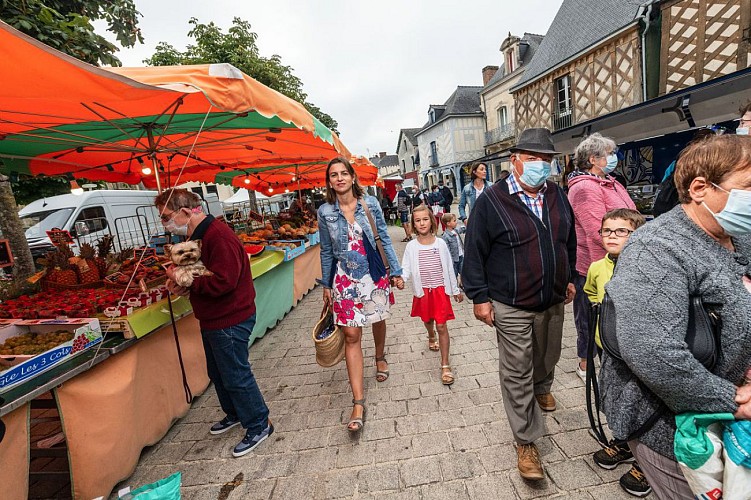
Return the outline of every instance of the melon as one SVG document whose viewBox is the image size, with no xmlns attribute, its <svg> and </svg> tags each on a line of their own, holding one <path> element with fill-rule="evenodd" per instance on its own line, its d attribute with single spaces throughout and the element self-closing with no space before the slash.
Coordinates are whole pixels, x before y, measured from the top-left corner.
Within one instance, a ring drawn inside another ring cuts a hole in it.
<svg viewBox="0 0 751 500">
<path fill-rule="evenodd" d="M 265 248 L 263 245 L 245 244 L 244 247 L 246 253 L 252 257 L 257 256 L 263 252 Z"/>
</svg>

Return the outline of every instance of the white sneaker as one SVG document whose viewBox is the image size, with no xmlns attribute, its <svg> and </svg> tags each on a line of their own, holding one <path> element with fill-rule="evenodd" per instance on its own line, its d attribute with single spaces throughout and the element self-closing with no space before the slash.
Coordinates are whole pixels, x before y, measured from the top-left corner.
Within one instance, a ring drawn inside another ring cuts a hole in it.
<svg viewBox="0 0 751 500">
<path fill-rule="evenodd" d="M 579 378 L 584 382 L 586 383 L 586 370 L 582 370 L 579 364 L 577 364 L 576 373 Z"/>
</svg>

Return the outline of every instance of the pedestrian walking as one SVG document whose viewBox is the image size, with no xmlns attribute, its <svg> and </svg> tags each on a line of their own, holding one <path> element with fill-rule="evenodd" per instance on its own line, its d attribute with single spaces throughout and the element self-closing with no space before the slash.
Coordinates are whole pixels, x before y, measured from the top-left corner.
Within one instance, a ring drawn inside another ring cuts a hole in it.
<svg viewBox="0 0 751 500">
<path fill-rule="evenodd" d="M 742 385 L 751 357 L 751 168 L 751 136 L 724 135 L 710 137 L 687 147 L 681 154 L 675 167 L 675 184 L 681 204 L 634 233 L 619 258 L 615 274 L 605 288 L 615 307 L 617 339 L 622 361 L 604 353 L 600 376 L 602 401 L 608 425 L 616 439 L 627 441 L 658 499 L 694 499 L 693 494 L 676 460 L 675 451 L 676 413 L 731 413 L 739 420 L 751 420 L 751 385 Z M 702 300 L 702 309 L 709 308 L 722 316 L 716 345 L 722 349 L 710 370 L 693 355 L 685 339 L 690 328 L 689 312 L 696 297 Z"/>
<path fill-rule="evenodd" d="M 551 170 L 550 163 L 555 152 L 549 129 L 533 128 L 522 131 L 511 155 L 512 173 L 505 172 L 499 181 L 487 188 L 476 200 L 467 229 L 462 280 L 466 294 L 473 301 L 475 318 L 495 328 L 498 341 L 501 387 L 504 406 L 516 444 L 518 469 L 523 479 L 540 480 L 545 477 L 538 450 L 534 443 L 545 434 L 542 411 L 555 411 L 556 402 L 551 390 L 555 374 L 555 366 L 560 358 L 563 328 L 564 303 L 572 302 L 575 294 L 573 282 L 576 260 L 576 241 L 573 211 L 564 192 L 554 183 L 546 180 Z"/>
<path fill-rule="evenodd" d="M 606 249 L 599 233 L 603 216 L 606 212 L 618 208 L 637 209 L 626 189 L 611 176 L 617 166 L 616 144 L 612 139 L 604 137 L 597 132 L 582 140 L 575 150 L 575 162 L 576 168 L 568 177 L 568 197 L 575 215 L 576 239 L 577 243 L 576 272 L 574 283 L 576 287 L 576 297 L 573 304 L 574 316 L 577 333 L 577 348 L 578 364 L 575 372 L 584 382 L 586 375 L 586 358 L 589 329 L 590 303 L 583 289 L 590 264 L 605 257 Z"/>
<path fill-rule="evenodd" d="M 411 225 L 409 221 L 409 212 L 411 204 L 411 198 L 404 188 L 402 184 L 396 184 L 397 192 L 395 196 L 394 203 L 397 208 L 402 226 L 405 232 L 405 237 L 401 242 L 409 242 L 412 238 L 412 234 Z"/>
<path fill-rule="evenodd" d="M 464 257 L 464 243 L 460 234 L 466 232 L 466 226 L 457 227 L 458 223 L 456 215 L 448 213 L 442 216 L 442 222 L 446 228 L 442 236 L 449 249 L 453 264 L 455 273 L 459 280 Z"/>
<path fill-rule="evenodd" d="M 248 357 L 249 339 L 256 321 L 255 292 L 248 257 L 239 239 L 227 225 L 202 211 L 200 197 L 185 189 L 174 188 L 163 192 L 153 201 L 160 213 L 165 230 L 172 234 L 186 236 L 191 241 L 200 241 L 201 260 L 210 274 L 194 277 L 191 287 L 180 287 L 175 282 L 175 271 L 171 268 L 167 269 L 167 286 L 171 293 L 189 297 L 195 316 L 199 320 L 209 379 L 213 382 L 219 402 L 225 417 L 210 427 L 210 433 L 217 436 L 240 424 L 245 430 L 245 436 L 233 449 L 233 457 L 247 455 L 275 431 L 269 417 L 269 411 L 252 372 Z"/>
<path fill-rule="evenodd" d="M 386 321 L 390 316 L 391 285 L 403 288 L 402 271 L 389 237 L 383 214 L 376 198 L 364 195 L 355 171 L 347 159 L 338 156 L 329 162 L 326 171 L 326 202 L 318 209 L 318 220 L 321 239 L 321 262 L 324 305 L 332 308 L 336 324 L 342 327 L 345 338 L 345 357 L 350 385 L 353 393 L 353 408 L 347 428 L 354 433 L 364 428 L 365 402 L 363 383 L 363 356 L 361 341 L 363 327 L 372 326 L 375 345 L 376 380 L 383 383 L 390 375 L 385 353 Z M 378 247 L 380 243 L 388 262 L 383 262 Z M 390 265 L 390 275 L 386 270 Z"/>
<path fill-rule="evenodd" d="M 603 246 L 607 252 L 605 257 L 592 263 L 589 267 L 583 290 L 590 306 L 594 303 L 601 303 L 605 294 L 605 286 L 612 278 L 617 261 L 631 234 L 645 223 L 645 219 L 637 210 L 619 208 L 608 212 L 603 216 L 599 232 Z M 633 462 L 633 456 L 627 444 L 613 442 L 612 444 L 594 453 L 593 458 L 594 463 L 606 470 L 612 470 L 622 463 Z M 651 492 L 651 488 L 646 477 L 635 461 L 630 469 L 618 479 L 620 486 L 627 492 L 635 496 L 642 497 L 647 495 Z M 602 348 L 599 333 L 596 328 L 595 335 L 595 343 L 601 358 Z"/>
<path fill-rule="evenodd" d="M 459 303 L 464 299 L 458 287 L 449 250 L 444 241 L 436 237 L 437 225 L 435 218 L 429 209 L 423 205 L 412 212 L 412 226 L 418 238 L 408 243 L 403 256 L 402 264 L 404 280 L 411 280 L 414 295 L 411 316 L 420 318 L 425 325 L 428 335 L 428 346 L 431 351 L 440 350 L 441 360 L 441 380 L 444 385 L 452 385 L 455 378 L 450 365 L 449 357 L 450 339 L 446 321 L 455 319 L 451 303 L 450 295 Z M 436 342 L 436 330 L 438 335 L 438 342 Z"/>
<path fill-rule="evenodd" d="M 470 174 L 471 182 L 465 185 L 462 190 L 459 203 L 459 219 L 466 223 L 468 217 L 464 206 L 468 205 L 470 213 L 474 208 L 477 199 L 491 184 L 487 180 L 487 167 L 483 162 L 478 162 L 471 165 Z"/>
<path fill-rule="evenodd" d="M 444 213 L 451 213 L 451 206 L 453 202 L 454 197 L 452 192 L 450 188 L 444 185 L 444 181 L 442 179 L 438 181 L 439 191 L 444 199 L 443 210 Z"/>
</svg>

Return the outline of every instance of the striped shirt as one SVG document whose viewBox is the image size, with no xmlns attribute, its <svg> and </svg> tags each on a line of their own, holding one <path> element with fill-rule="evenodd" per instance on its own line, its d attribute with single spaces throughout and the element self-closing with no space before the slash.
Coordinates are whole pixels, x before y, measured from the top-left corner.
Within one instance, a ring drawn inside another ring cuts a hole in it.
<svg viewBox="0 0 751 500">
<path fill-rule="evenodd" d="M 436 242 L 429 245 L 420 245 L 418 255 L 418 260 L 419 270 L 423 288 L 436 288 L 444 286 L 443 273 L 439 251 Z"/>
<path fill-rule="evenodd" d="M 509 189 L 509 194 L 513 195 L 516 194 L 533 213 L 541 220 L 543 219 L 543 214 L 544 194 L 547 189 L 547 184 L 545 183 L 538 192 L 536 197 L 531 197 L 524 191 L 516 180 L 512 172 L 507 178 L 507 182 Z"/>
</svg>

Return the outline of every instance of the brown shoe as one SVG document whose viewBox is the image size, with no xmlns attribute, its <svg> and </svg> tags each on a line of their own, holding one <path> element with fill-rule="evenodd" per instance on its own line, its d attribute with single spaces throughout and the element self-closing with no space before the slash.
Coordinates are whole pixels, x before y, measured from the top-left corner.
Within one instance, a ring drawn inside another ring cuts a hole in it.
<svg viewBox="0 0 751 500">
<path fill-rule="evenodd" d="M 545 478 L 538 450 L 534 443 L 517 445 L 517 452 L 518 460 L 517 467 L 522 478 L 529 480 L 541 480 Z"/>
<path fill-rule="evenodd" d="M 536 394 L 535 397 L 540 407 L 543 411 L 556 411 L 556 401 L 551 393 L 546 393 L 544 394 Z"/>
</svg>

